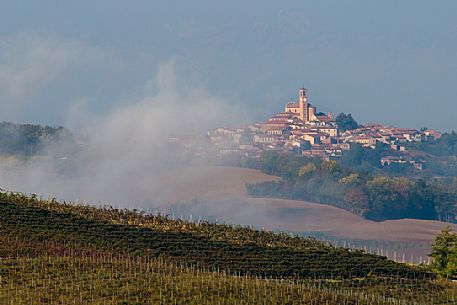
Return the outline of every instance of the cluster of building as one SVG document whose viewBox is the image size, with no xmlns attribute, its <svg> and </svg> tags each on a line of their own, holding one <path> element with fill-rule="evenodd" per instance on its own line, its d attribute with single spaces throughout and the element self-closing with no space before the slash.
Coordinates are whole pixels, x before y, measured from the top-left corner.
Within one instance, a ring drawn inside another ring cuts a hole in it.
<svg viewBox="0 0 457 305">
<path fill-rule="evenodd" d="M 317 112 L 317 107 L 309 103 L 307 89 L 300 88 L 297 102 L 291 101 L 286 104 L 283 112 L 277 113 L 263 122 L 238 128 L 219 128 L 208 132 L 208 137 L 219 155 L 230 154 L 242 154 L 246 156 L 258 156 L 262 151 L 271 150 L 283 153 L 297 154 L 307 156 L 317 156 L 326 159 L 334 159 L 340 157 L 344 150 L 348 150 L 356 143 L 374 149 L 379 142 L 389 145 L 393 151 L 401 151 L 406 157 L 398 157 L 398 153 L 384 160 L 379 161 L 384 165 L 395 163 L 413 162 L 414 167 L 421 168 L 420 162 L 413 161 L 408 155 L 405 144 L 409 142 L 417 142 L 440 137 L 440 133 L 434 130 L 421 130 L 393 127 L 376 124 L 363 125 L 353 130 L 343 131 L 339 130 L 334 116 L 330 113 Z"/>
</svg>

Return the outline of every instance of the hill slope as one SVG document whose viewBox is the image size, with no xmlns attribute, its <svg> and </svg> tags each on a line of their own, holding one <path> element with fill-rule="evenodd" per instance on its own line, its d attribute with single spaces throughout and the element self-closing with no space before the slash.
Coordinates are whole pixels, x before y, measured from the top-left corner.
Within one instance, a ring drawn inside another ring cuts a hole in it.
<svg viewBox="0 0 457 305">
<path fill-rule="evenodd" d="M 74 247 L 94 248 L 100 250 L 114 251 L 149 257 L 165 257 L 188 265 L 198 263 L 208 267 L 254 275 L 270 277 L 328 277 L 333 276 L 349 278 L 363 276 L 370 274 L 384 276 L 398 275 L 403 277 L 416 276 L 422 277 L 427 276 L 423 271 L 390 261 L 381 257 L 329 246 L 311 239 L 297 238 L 239 227 L 235 228 L 229 226 L 204 223 L 191 223 L 178 220 L 170 220 L 165 217 L 144 215 L 135 212 L 108 208 L 98 209 L 92 207 L 63 205 L 58 203 L 31 199 L 21 195 L 3 193 L 0 197 L 0 220 L 2 233 L 7 236 L 24 240 L 60 244 L 69 244 Z"/>
<path fill-rule="evenodd" d="M 382 257 L 327 246 L 314 240 L 246 228 L 206 223 L 191 223 L 162 216 L 152 216 L 133 211 L 70 205 L 9 193 L 0 193 L 0 297 L 0 302 L 7 304 L 242 304 L 409 304 L 444 304 L 443 300 L 451 300 L 454 287 L 449 284 L 432 280 L 433 276 L 418 268 L 392 262 Z"/>
</svg>

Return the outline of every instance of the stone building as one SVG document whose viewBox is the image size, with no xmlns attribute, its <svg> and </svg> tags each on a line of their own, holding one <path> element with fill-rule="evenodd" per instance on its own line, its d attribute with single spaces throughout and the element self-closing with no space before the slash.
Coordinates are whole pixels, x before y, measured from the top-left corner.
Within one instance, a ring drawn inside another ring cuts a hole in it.
<svg viewBox="0 0 457 305">
<path fill-rule="evenodd" d="M 286 104 L 285 109 L 285 113 L 291 113 L 295 115 L 300 118 L 303 122 L 307 122 L 315 120 L 316 111 L 316 107 L 308 102 L 307 89 L 302 87 L 299 91 L 299 97 L 298 104 L 292 101 Z"/>
</svg>

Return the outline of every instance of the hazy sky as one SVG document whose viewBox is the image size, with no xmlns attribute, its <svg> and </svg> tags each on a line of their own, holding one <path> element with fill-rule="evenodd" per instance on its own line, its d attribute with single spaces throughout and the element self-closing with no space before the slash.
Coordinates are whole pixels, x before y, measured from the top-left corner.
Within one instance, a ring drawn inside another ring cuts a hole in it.
<svg viewBox="0 0 457 305">
<path fill-rule="evenodd" d="M 254 120 L 260 120 L 281 109 L 303 84 L 309 88 L 311 101 L 322 111 L 350 112 L 361 122 L 379 122 L 419 128 L 425 126 L 446 130 L 457 129 L 457 1 L 388 0 L 380 1 L 359 0 L 317 1 L 251 1 L 247 0 L 161 1 L 155 0 L 118 1 L 114 0 L 80 1 L 10 1 L 0 0 L 0 120 L 78 126 L 73 116 L 75 112 L 97 117 L 110 113 L 141 96 L 145 87 L 156 74 L 160 64 L 173 62 L 176 72 L 177 82 L 180 86 L 204 88 L 212 95 L 243 108 L 246 116 Z M 186 114 L 177 112 L 175 118 Z"/>
</svg>

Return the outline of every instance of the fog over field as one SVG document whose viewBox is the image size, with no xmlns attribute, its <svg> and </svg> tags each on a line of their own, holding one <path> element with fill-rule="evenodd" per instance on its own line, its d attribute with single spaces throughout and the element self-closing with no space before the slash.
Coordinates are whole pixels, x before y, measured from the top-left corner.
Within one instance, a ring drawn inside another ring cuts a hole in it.
<svg viewBox="0 0 457 305">
<path fill-rule="evenodd" d="M 182 160 L 183 152 L 169 145 L 169 138 L 178 135 L 203 136 L 209 128 L 251 121 L 243 109 L 209 93 L 203 86 L 199 87 L 179 80 L 176 63 L 171 60 L 160 65 L 157 73 L 121 106 L 114 108 L 109 114 L 99 115 L 83 105 L 87 102 L 74 103 L 67 111 L 67 126 L 78 133 L 87 135 L 83 146 L 75 153 L 71 146 L 65 154 L 66 143 L 59 143 L 54 147 L 46 147 L 46 157 L 34 157 L 24 162 L 15 162 L 10 159 L 4 161 L 0 176 L 0 185 L 6 189 L 28 193 L 34 193 L 44 197 L 55 197 L 61 200 L 98 205 L 105 204 L 125 208 L 139 208 L 150 212 L 175 213 L 177 217 L 208 218 L 225 222 L 300 232 L 321 232 L 337 238 L 347 239 L 430 242 L 446 224 L 432 221 L 418 221 L 404 220 L 376 223 L 333 207 L 289 200 L 247 198 L 244 183 L 253 183 L 277 179 L 254 170 L 235 168 L 203 166 L 188 166 L 189 160 Z"/>
<path fill-rule="evenodd" d="M 93 204 L 102 203 L 134 207 L 142 206 L 149 202 L 156 202 L 157 193 L 168 193 L 173 191 L 173 180 L 167 185 L 160 184 L 160 176 L 177 167 L 182 152 L 173 150 L 167 141 L 170 137 L 178 135 L 203 137 L 207 129 L 227 122 L 236 123 L 244 118 L 237 107 L 231 106 L 221 99 L 210 95 L 202 88 L 186 87 L 186 84 L 178 84 L 176 80 L 175 63 L 172 61 L 162 64 L 154 78 L 144 86 L 141 94 L 126 102 L 124 106 L 115 108 L 110 114 L 100 117 L 83 109 L 70 109 L 68 119 L 70 127 L 85 122 L 76 132 L 87 133 L 88 137 L 78 154 L 62 154 L 61 147 L 45 148 L 52 152 L 49 157 L 37 157 L 1 172 L 0 183 L 4 188 L 46 196 L 54 196 L 63 200 L 72 201 L 76 200 Z M 59 150 L 59 155 L 52 155 L 53 150 Z"/>
</svg>

